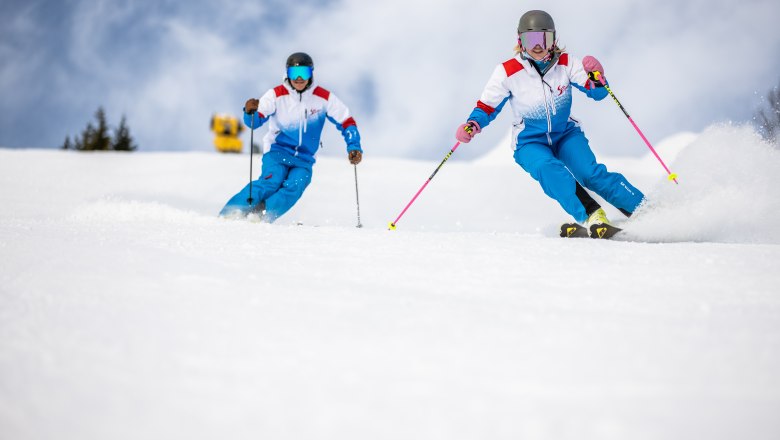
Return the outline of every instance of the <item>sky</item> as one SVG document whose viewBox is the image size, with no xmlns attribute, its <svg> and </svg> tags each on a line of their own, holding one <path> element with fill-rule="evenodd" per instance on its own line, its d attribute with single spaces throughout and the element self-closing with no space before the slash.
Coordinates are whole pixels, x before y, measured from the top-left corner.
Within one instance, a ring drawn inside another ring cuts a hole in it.
<svg viewBox="0 0 780 440">
<path fill-rule="evenodd" d="M 442 156 L 454 143 L 454 129 L 467 118 L 495 65 L 513 56 L 518 18 L 528 9 L 545 9 L 555 18 L 559 42 L 575 56 L 595 55 L 602 63 L 613 90 L 645 134 L 655 143 L 680 132 L 699 132 L 715 121 L 749 121 L 764 95 L 780 81 L 780 34 L 775 27 L 780 5 L 774 0 L 749 0 L 736 3 L 723 0 L 628 2 L 607 0 L 585 8 L 578 0 L 525 2 L 445 0 L 376 2 L 341 0 L 267 1 L 190 1 L 67 0 L 62 2 L 9 0 L 0 5 L 0 146 L 58 148 L 67 136 L 76 136 L 102 105 L 110 124 L 117 126 L 123 114 L 141 150 L 214 151 L 208 120 L 214 112 L 239 115 L 246 99 L 259 96 L 282 80 L 286 56 L 300 50 L 314 56 L 316 81 L 346 101 L 358 123 L 367 154 L 428 159 Z M 588 103 L 583 95 L 575 99 L 574 110 L 598 154 L 641 156 L 647 149 L 612 100 Z M 502 115 L 455 159 L 474 158 L 484 153 L 509 130 L 509 116 Z M 331 127 L 324 132 L 322 156 L 344 155 L 343 141 Z"/>
<path fill-rule="evenodd" d="M 367 159 L 357 167 L 362 228 L 356 228 L 355 169 L 342 157 L 321 157 L 313 181 L 297 205 L 274 224 L 217 218 L 218 209 L 246 182 L 246 156 L 200 152 L 79 153 L 54 150 L 0 148 L 0 382 L 0 431 L 6 440 L 126 440 L 184 439 L 495 440 L 776 440 L 780 433 L 780 271 L 780 231 L 772 220 L 780 218 L 780 150 L 762 141 L 749 126 L 711 126 L 700 135 L 658 145 L 681 184 L 672 184 L 650 154 L 635 158 L 603 157 L 649 195 L 650 201 L 627 221 L 610 209 L 610 218 L 625 229 L 611 240 L 561 239 L 555 234 L 565 212 L 496 145 L 480 160 L 447 163 L 391 232 L 386 227 L 439 162 L 392 158 Z"/>
</svg>

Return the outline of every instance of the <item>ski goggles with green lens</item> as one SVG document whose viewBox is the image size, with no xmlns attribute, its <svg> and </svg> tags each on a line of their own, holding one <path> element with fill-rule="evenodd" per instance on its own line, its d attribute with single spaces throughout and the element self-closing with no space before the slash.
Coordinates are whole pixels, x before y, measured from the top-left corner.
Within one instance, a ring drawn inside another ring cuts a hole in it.
<svg viewBox="0 0 780 440">
<path fill-rule="evenodd" d="M 312 76 L 313 69 L 309 66 L 291 66 L 287 68 L 287 78 L 291 80 L 295 80 L 299 78 L 303 80 L 308 81 Z"/>
<path fill-rule="evenodd" d="M 539 45 L 543 49 L 550 49 L 554 46 L 555 40 L 555 33 L 551 31 L 528 31 L 520 34 L 520 41 L 524 49 L 530 50 Z"/>
</svg>

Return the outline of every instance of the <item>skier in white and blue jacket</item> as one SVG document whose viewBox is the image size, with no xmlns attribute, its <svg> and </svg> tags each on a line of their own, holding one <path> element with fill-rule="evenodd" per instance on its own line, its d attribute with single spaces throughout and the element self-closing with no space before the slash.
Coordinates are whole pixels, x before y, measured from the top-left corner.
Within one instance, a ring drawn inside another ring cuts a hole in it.
<svg viewBox="0 0 780 440">
<path fill-rule="evenodd" d="M 590 229 L 591 225 L 609 224 L 605 212 L 582 187 L 592 190 L 629 217 L 644 199 L 643 193 L 619 173 L 609 172 L 603 164 L 598 163 L 578 122 L 571 114 L 572 86 L 597 101 L 603 99 L 608 93 L 601 82 L 588 78 L 591 72 L 603 73 L 603 67 L 594 57 L 588 56 L 580 60 L 560 50 L 557 45 L 554 23 L 552 17 L 544 11 L 533 10 L 526 13 L 520 19 L 518 29 L 518 45 L 514 57 L 496 67 L 466 123 L 457 127 L 456 138 L 465 144 L 493 121 L 508 101 L 511 105 L 513 117 L 514 160 L 540 184 L 545 193 L 556 201 L 578 222 Z"/>
<path fill-rule="evenodd" d="M 308 54 L 299 52 L 289 56 L 286 63 L 287 73 L 284 83 L 269 90 L 259 99 L 250 98 L 244 106 L 244 123 L 251 128 L 257 128 L 268 122 L 269 128 L 263 141 L 264 151 L 261 176 L 251 184 L 251 195 L 249 184 L 231 199 L 220 212 L 221 216 L 245 215 L 254 212 L 267 222 L 273 222 L 288 211 L 299 200 L 312 178 L 312 171 L 326 119 L 334 124 L 345 139 L 349 162 L 356 165 L 362 161 L 362 151 L 358 129 L 354 120 L 345 104 L 332 93 L 314 83 L 313 72 L 314 66 L 312 58 Z"/>
</svg>

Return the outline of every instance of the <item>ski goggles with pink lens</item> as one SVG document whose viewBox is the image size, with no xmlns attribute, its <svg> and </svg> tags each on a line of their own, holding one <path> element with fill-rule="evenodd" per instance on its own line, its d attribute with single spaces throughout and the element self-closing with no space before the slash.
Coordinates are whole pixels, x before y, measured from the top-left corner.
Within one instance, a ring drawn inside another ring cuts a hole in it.
<svg viewBox="0 0 780 440">
<path fill-rule="evenodd" d="M 303 80 L 307 81 L 312 78 L 312 73 L 313 69 L 309 66 L 291 66 L 287 68 L 287 77 L 291 80 L 295 80 L 299 78 Z"/>
<path fill-rule="evenodd" d="M 554 46 L 555 40 L 555 33 L 551 31 L 528 31 L 520 34 L 520 41 L 523 47 L 524 48 L 529 50 L 538 45 L 543 49 L 550 49 Z"/>
</svg>

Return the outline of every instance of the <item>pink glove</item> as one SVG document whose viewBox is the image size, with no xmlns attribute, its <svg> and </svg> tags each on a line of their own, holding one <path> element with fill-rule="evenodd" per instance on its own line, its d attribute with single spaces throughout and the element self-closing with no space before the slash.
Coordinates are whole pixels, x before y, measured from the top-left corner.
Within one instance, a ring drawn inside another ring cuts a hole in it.
<svg viewBox="0 0 780 440">
<path fill-rule="evenodd" d="M 591 56 L 587 56 L 583 58 L 582 62 L 584 70 L 588 73 L 589 78 L 588 82 L 592 82 L 593 86 L 589 87 L 585 87 L 590 89 L 597 85 L 602 85 L 606 84 L 606 79 L 604 76 L 604 71 L 603 67 L 599 61 L 595 57 Z M 599 80 L 597 82 L 593 81 L 594 76 L 593 72 L 599 72 L 599 76 L 595 79 Z"/>
<path fill-rule="evenodd" d="M 466 143 L 470 142 L 475 135 L 481 132 L 479 124 L 472 120 L 471 120 L 466 123 L 459 126 L 456 131 L 456 139 L 462 143 Z"/>
</svg>

